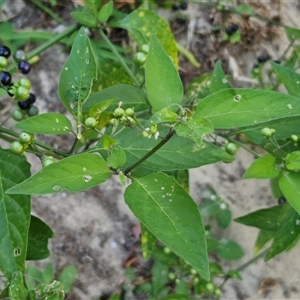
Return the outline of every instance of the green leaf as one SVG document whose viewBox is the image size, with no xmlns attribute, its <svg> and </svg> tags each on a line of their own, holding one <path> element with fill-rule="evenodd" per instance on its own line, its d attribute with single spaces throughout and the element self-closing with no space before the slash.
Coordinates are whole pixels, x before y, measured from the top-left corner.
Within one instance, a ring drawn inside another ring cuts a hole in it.
<svg viewBox="0 0 300 300">
<path fill-rule="evenodd" d="M 167 296 L 163 298 L 160 298 L 160 300 L 189 300 L 189 299 L 186 295 L 180 294 L 173 294 L 168 296 Z"/>
<path fill-rule="evenodd" d="M 178 72 L 175 67 L 173 62 L 160 43 L 156 36 L 152 35 L 150 39 L 149 50 L 145 66 L 145 75 L 146 81 L 145 81 L 148 98 L 154 112 L 159 111 L 168 106 L 173 111 L 177 111 L 182 100 L 183 94 L 183 87 Z"/>
<path fill-rule="evenodd" d="M 103 1 L 104 0 L 86 0 L 84 1 L 86 5 L 90 8 L 95 16 L 96 16 L 101 5 Z"/>
<path fill-rule="evenodd" d="M 164 171 L 183 170 L 191 168 L 194 168 L 220 161 L 229 162 L 233 161 L 234 157 L 228 154 L 213 144 L 212 143 L 204 142 L 204 147 L 200 149 L 196 149 L 194 142 L 186 138 L 174 136 L 162 147 L 144 162 L 143 166 L 149 169 Z M 151 150 L 158 142 L 153 139 L 146 139 L 141 137 L 139 133 L 129 128 L 122 131 L 120 135 L 114 137 L 118 140 L 118 144 L 124 149 L 127 159 L 124 169 L 125 168 L 133 164 Z M 99 152 L 105 156 L 105 152 Z"/>
<path fill-rule="evenodd" d="M 278 205 L 265 209 L 261 209 L 238 218 L 234 219 L 235 222 L 250 226 L 256 227 L 263 230 L 273 231 L 277 231 L 278 227 L 278 218 L 280 214 L 282 209 L 282 205 Z"/>
<path fill-rule="evenodd" d="M 212 74 L 210 73 L 206 73 L 197 77 L 192 81 L 189 84 L 187 88 L 186 95 L 189 101 L 188 100 L 189 103 L 194 101 L 198 101 L 195 103 L 197 103 L 203 98 L 204 98 L 210 94 L 210 86 Z"/>
<path fill-rule="evenodd" d="M 44 114 L 40 114 L 24 120 L 19 122 L 14 125 L 15 128 L 23 130 L 27 132 L 33 133 L 44 134 L 64 134 L 72 131 L 72 127 L 71 123 L 67 117 L 62 114 L 56 113 L 46 113 Z"/>
<path fill-rule="evenodd" d="M 244 4 L 241 4 L 237 6 L 235 10 L 237 10 L 235 11 L 241 14 L 245 14 L 249 16 L 253 14 L 253 10 L 252 7 Z"/>
<path fill-rule="evenodd" d="M 279 64 L 272 62 L 271 61 L 271 65 L 279 79 L 283 83 L 289 94 L 294 96 L 299 97 L 300 93 L 300 75 L 295 72 L 291 69 L 285 68 Z"/>
<path fill-rule="evenodd" d="M 291 172 L 289 173 L 282 174 L 281 178 L 280 178 L 278 183 L 283 195 L 287 200 L 290 205 L 300 214 L 300 200 L 299 202 L 300 196 L 300 174 L 298 173 Z"/>
<path fill-rule="evenodd" d="M 279 171 L 277 167 L 276 166 L 276 159 L 273 155 L 269 154 L 267 154 L 258 158 L 257 158 L 245 172 L 243 176 L 244 179 L 255 178 L 262 179 L 273 178 L 278 176 L 279 175 Z"/>
<path fill-rule="evenodd" d="M 95 16 L 93 11 L 88 7 L 82 7 L 84 8 L 79 7 L 76 11 L 70 13 L 71 17 L 79 23 L 85 26 L 90 27 L 96 27 L 97 25 L 97 20 Z"/>
<path fill-rule="evenodd" d="M 156 36 L 169 56 L 172 57 L 174 63 L 177 68 L 178 64 L 178 56 L 177 52 L 176 41 L 169 26 L 166 21 L 158 16 L 155 12 L 148 10 L 135 10 L 124 19 L 120 21 L 110 25 L 115 27 L 119 27 L 127 29 L 131 35 L 140 47 L 144 44 L 148 44 L 152 33 Z"/>
<path fill-rule="evenodd" d="M 125 108 L 134 107 L 135 112 L 141 111 L 146 109 L 150 106 L 146 103 L 145 95 L 142 90 L 133 86 L 128 85 L 124 84 L 118 84 L 95 93 L 90 96 L 89 97 L 86 102 L 83 106 L 83 111 L 89 111 L 93 105 L 96 105 L 104 102 L 106 104 L 107 99 L 118 99 L 115 101 L 122 101 L 123 105 L 121 106 Z M 114 101 L 107 109 L 114 110 L 117 106 Z"/>
<path fill-rule="evenodd" d="M 227 206 L 224 208 L 223 208 L 225 203 L 222 203 L 220 206 L 220 208 L 219 212 L 215 215 L 218 226 L 222 229 L 226 229 L 229 225 L 231 221 L 232 217 L 231 211 L 229 210 Z M 222 205 L 223 204 L 223 207 Z"/>
<path fill-rule="evenodd" d="M 27 251 L 26 260 L 39 260 L 44 259 L 50 256 L 50 253 L 48 247 L 48 239 L 53 238 L 54 234 L 50 227 L 40 219 L 37 217 L 32 215 L 31 217 L 29 230 L 28 237 L 28 247 Z"/>
<path fill-rule="evenodd" d="M 211 121 L 214 127 L 220 129 L 256 125 L 260 123 L 265 123 L 273 120 L 286 119 L 300 115 L 300 103 L 299 99 L 293 96 L 271 91 L 264 90 L 244 89 L 225 89 L 205 98 L 198 105 L 194 117 L 198 117 L 199 115 Z"/>
<path fill-rule="evenodd" d="M 49 165 L 26 180 L 6 191 L 7 194 L 25 194 L 29 195 L 36 194 L 45 194 L 58 193 L 64 189 L 71 192 L 83 191 L 99 184 L 107 180 L 111 173 L 105 161 L 98 154 L 82 153 L 68 157 L 57 162 Z"/>
<path fill-rule="evenodd" d="M 284 28 L 290 40 L 294 39 L 295 38 L 299 40 L 300 40 L 300 30 L 296 28 L 285 26 Z"/>
<path fill-rule="evenodd" d="M 12 300 L 16 300 L 27 299 L 28 293 L 28 291 L 24 285 L 24 280 L 22 272 L 19 271 L 15 273 L 13 278 L 11 281 L 9 288 L 9 299 Z"/>
<path fill-rule="evenodd" d="M 242 280 L 242 278 L 239 272 L 235 270 L 229 270 L 226 274 L 225 276 L 228 277 L 233 278 L 238 280 Z"/>
<path fill-rule="evenodd" d="M 210 121 L 206 120 L 205 118 L 199 117 L 198 118 L 190 117 L 187 122 L 183 123 L 179 123 L 175 124 L 174 128 L 176 132 L 177 135 L 180 136 L 188 138 L 194 141 L 195 144 L 197 148 L 201 148 L 203 144 L 203 139 L 206 135 L 207 136 L 213 132 L 213 127 Z"/>
<path fill-rule="evenodd" d="M 265 257 L 265 261 L 267 261 L 279 254 L 286 249 L 289 245 L 293 243 L 295 239 L 297 239 L 300 233 L 300 218 L 298 213 L 287 203 L 283 205 L 281 213 L 278 219 L 280 225 L 274 237 L 273 242 L 270 249 L 267 253 Z"/>
<path fill-rule="evenodd" d="M 241 40 L 241 36 L 240 31 L 237 31 L 233 33 L 229 38 L 231 44 L 235 44 L 239 42 Z"/>
<path fill-rule="evenodd" d="M 122 167 L 125 164 L 126 160 L 126 155 L 123 149 L 118 145 L 113 145 L 109 147 L 108 151 L 109 155 L 107 159 L 107 161 L 112 168 L 118 169 Z"/>
<path fill-rule="evenodd" d="M 108 109 L 109 106 L 116 102 L 116 98 L 112 98 L 114 99 L 110 99 L 99 102 L 91 106 L 89 110 L 89 116 L 96 118 L 99 118 L 102 112 Z"/>
<path fill-rule="evenodd" d="M 75 281 L 77 276 L 77 268 L 74 266 L 68 266 L 64 268 L 59 275 L 58 280 L 63 284 L 65 293 L 67 294 L 70 292 L 71 288 Z"/>
<path fill-rule="evenodd" d="M 217 247 L 214 251 L 222 258 L 228 260 L 237 260 L 243 257 L 244 253 L 244 252 L 240 246 L 234 241 L 229 239 L 224 238 L 219 241 L 220 242 L 220 246 Z"/>
<path fill-rule="evenodd" d="M 104 5 L 101 9 L 98 14 L 98 20 L 100 23 L 104 23 L 108 20 L 111 15 L 113 11 L 113 1 L 110 1 Z"/>
<path fill-rule="evenodd" d="M 30 176 L 30 164 L 26 161 L 26 157 L 11 153 L 10 151 L 0 148 L 0 194 L 1 192 L 0 201 L 0 270 L 8 280 L 12 280 L 14 272 L 18 271 L 25 272 L 25 266 L 26 254 L 28 243 L 28 234 L 30 218 L 31 200 L 29 196 L 18 195 L 18 194 L 12 196 L 5 194 L 6 190 L 15 186 Z"/>
<path fill-rule="evenodd" d="M 159 291 L 162 287 L 164 287 L 167 282 L 168 278 L 168 266 L 163 264 L 156 260 L 152 269 L 152 279 L 153 295 L 157 295 Z"/>
<path fill-rule="evenodd" d="M 146 226 L 144 226 L 141 222 L 141 245 L 143 257 L 147 261 L 150 257 L 155 246 L 156 242 L 156 237 L 148 230 Z"/>
<path fill-rule="evenodd" d="M 288 154 L 285 159 L 286 167 L 289 170 L 296 170 L 300 169 L 300 151 L 295 151 L 293 152 Z"/>
<path fill-rule="evenodd" d="M 53 262 L 49 262 L 45 267 L 43 271 L 43 283 L 49 284 L 50 283 L 53 281 L 55 274 L 55 266 Z"/>
<path fill-rule="evenodd" d="M 258 254 L 261 249 L 266 245 L 266 243 L 272 239 L 276 233 L 276 231 L 260 230 L 259 231 L 257 238 L 255 242 L 254 253 L 254 255 Z"/>
<path fill-rule="evenodd" d="M 211 78 L 210 89 L 209 87 L 210 93 L 215 93 L 221 90 L 231 88 L 231 86 L 227 79 L 225 74 L 222 69 L 220 61 L 217 61 L 214 68 L 214 71 Z"/>
<path fill-rule="evenodd" d="M 39 299 L 46 300 L 61 300 L 65 299 L 64 287 L 62 283 L 59 282 L 54 280 L 51 284 L 45 285 L 47 284 L 39 284 L 35 289 L 35 291 L 37 294 L 42 296 L 43 297 Z"/>
<path fill-rule="evenodd" d="M 200 214 L 196 205 L 192 199 L 184 189 L 178 184 L 174 178 L 162 173 L 154 173 L 142 178 L 135 178 L 132 184 L 125 190 L 125 201 L 129 207 L 137 217 L 148 229 L 155 236 L 174 252 L 185 260 L 195 268 L 204 279 L 209 280 L 209 271 L 205 235 Z"/>
<path fill-rule="evenodd" d="M 153 116 L 149 119 L 147 123 L 148 125 L 149 126 L 153 124 L 168 123 L 173 123 L 179 121 L 180 117 L 168 107 L 167 107 L 153 114 Z"/>
<path fill-rule="evenodd" d="M 90 95 L 93 82 L 97 76 L 97 68 L 94 54 L 88 37 L 83 26 L 79 31 L 72 47 L 70 55 L 64 65 L 61 72 L 60 77 L 58 91 L 62 102 L 69 111 L 73 114 L 73 110 L 70 105 L 72 103 L 77 102 L 80 110 L 81 106 Z"/>
</svg>

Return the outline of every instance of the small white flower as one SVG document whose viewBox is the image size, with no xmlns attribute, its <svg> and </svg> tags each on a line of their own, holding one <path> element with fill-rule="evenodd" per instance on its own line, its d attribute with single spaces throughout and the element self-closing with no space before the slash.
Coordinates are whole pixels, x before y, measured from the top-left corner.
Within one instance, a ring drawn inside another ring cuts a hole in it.
<svg viewBox="0 0 300 300">
<path fill-rule="evenodd" d="M 159 132 L 157 131 L 154 136 L 155 138 L 155 140 L 157 140 L 159 136 Z"/>
</svg>

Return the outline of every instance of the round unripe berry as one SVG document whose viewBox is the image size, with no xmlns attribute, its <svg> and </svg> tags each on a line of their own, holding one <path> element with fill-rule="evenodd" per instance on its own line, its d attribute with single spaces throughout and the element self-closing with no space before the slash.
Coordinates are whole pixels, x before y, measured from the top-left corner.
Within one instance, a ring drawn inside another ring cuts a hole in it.
<svg viewBox="0 0 300 300">
<path fill-rule="evenodd" d="M 282 196 L 283 197 L 279 197 L 278 200 L 278 204 L 281 205 L 285 204 L 286 202 L 286 198 Z"/>
<path fill-rule="evenodd" d="M 31 105 L 31 104 L 26 101 L 18 101 L 18 105 L 20 109 L 25 110 L 29 109 Z"/>
<path fill-rule="evenodd" d="M 56 162 L 54 158 L 51 156 L 48 157 L 43 159 L 42 162 L 42 166 L 45 167 L 51 164 Z"/>
<path fill-rule="evenodd" d="M 85 126 L 88 128 L 94 128 L 97 124 L 97 122 L 95 118 L 93 117 L 88 117 L 85 121 Z"/>
<path fill-rule="evenodd" d="M 16 62 L 19 62 L 23 60 L 24 61 L 26 60 L 26 56 L 24 51 L 20 50 L 17 50 L 14 54 L 14 56 L 13 57 Z"/>
<path fill-rule="evenodd" d="M 34 106 L 30 106 L 28 110 L 28 112 L 27 112 L 30 117 L 37 115 L 39 112 L 39 111 L 38 107 L 33 105 Z"/>
<path fill-rule="evenodd" d="M 22 86 L 28 89 L 28 91 L 31 87 L 31 83 L 29 79 L 25 78 L 21 78 L 18 82 L 18 85 L 21 86 Z"/>
<path fill-rule="evenodd" d="M 147 56 L 144 52 L 137 52 L 134 56 L 133 60 L 135 64 L 138 64 L 136 65 L 143 66 L 141 65 L 145 64 Z"/>
<path fill-rule="evenodd" d="M 0 56 L 2 56 L 6 58 L 8 58 L 10 56 L 11 52 L 9 48 L 5 46 L 0 46 Z"/>
<path fill-rule="evenodd" d="M 165 254 L 170 254 L 171 252 L 171 251 L 168 247 L 164 247 L 163 251 L 164 251 Z"/>
<path fill-rule="evenodd" d="M 275 130 L 273 129 L 271 129 L 267 127 L 266 127 L 262 129 L 261 132 L 262 136 L 267 137 L 271 137 L 275 132 Z"/>
<path fill-rule="evenodd" d="M 7 86 L 11 84 L 11 74 L 9 72 L 3 71 L 0 74 L 0 79 L 1 83 L 5 86 Z"/>
<path fill-rule="evenodd" d="M 142 136 L 145 138 L 149 138 L 149 136 L 150 136 L 148 132 L 144 130 L 142 133 Z"/>
<path fill-rule="evenodd" d="M 206 288 L 209 292 L 210 291 L 214 290 L 214 284 L 210 282 L 206 284 Z"/>
<path fill-rule="evenodd" d="M 298 136 L 296 135 L 291 135 L 291 140 L 294 142 L 298 142 L 299 140 Z"/>
<path fill-rule="evenodd" d="M 18 67 L 19 71 L 23 74 L 28 74 L 30 72 L 31 68 L 31 64 L 28 62 L 24 60 L 23 60 L 19 62 Z"/>
<path fill-rule="evenodd" d="M 17 109 L 13 112 L 12 117 L 13 119 L 17 121 L 19 121 L 23 120 L 25 116 L 24 115 L 23 111 L 19 109 Z"/>
<path fill-rule="evenodd" d="M 11 143 L 10 148 L 11 151 L 16 154 L 23 154 L 25 149 L 24 150 L 24 145 L 18 141 L 15 141 Z"/>
<path fill-rule="evenodd" d="M 113 114 L 114 114 L 115 117 L 122 117 L 123 116 L 125 112 L 124 109 L 123 109 L 120 107 L 119 107 L 115 109 Z"/>
<path fill-rule="evenodd" d="M 19 141 L 22 143 L 26 143 L 28 144 L 32 142 L 34 136 L 32 136 L 34 135 L 26 132 L 21 132 L 19 136 Z"/>
<path fill-rule="evenodd" d="M 4 56 L 0 56 L 0 69 L 5 69 L 7 67 L 8 63 L 7 57 L 6 59 Z"/>
<path fill-rule="evenodd" d="M 134 109 L 132 108 L 127 108 L 125 111 L 126 116 L 128 116 L 132 117 L 134 114 Z"/>
<path fill-rule="evenodd" d="M 225 151 L 229 154 L 233 155 L 237 152 L 237 148 L 236 144 L 232 143 L 227 143 L 225 146 Z"/>
<path fill-rule="evenodd" d="M 217 287 L 214 291 L 214 294 L 218 296 L 222 295 L 221 294 L 221 290 L 218 288 Z"/>
<path fill-rule="evenodd" d="M 15 99 L 21 101 L 27 100 L 29 98 L 30 94 L 29 90 L 26 88 L 22 86 L 18 86 L 16 89 L 15 94 Z"/>
<path fill-rule="evenodd" d="M 140 51 L 146 54 L 149 52 L 149 45 L 147 44 L 143 44 L 140 49 Z"/>
<path fill-rule="evenodd" d="M 169 280 L 173 280 L 172 281 L 176 279 L 176 274 L 172 272 L 171 271 L 168 275 Z"/>
<path fill-rule="evenodd" d="M 158 129 L 157 130 L 157 125 L 155 124 L 153 125 L 151 125 L 149 129 L 149 133 L 153 135 L 157 133 Z"/>
</svg>

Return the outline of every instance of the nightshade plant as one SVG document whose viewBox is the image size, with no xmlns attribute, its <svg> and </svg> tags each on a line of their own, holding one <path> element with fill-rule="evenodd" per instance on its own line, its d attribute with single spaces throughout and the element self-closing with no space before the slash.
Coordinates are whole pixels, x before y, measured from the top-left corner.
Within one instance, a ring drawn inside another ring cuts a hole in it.
<svg viewBox="0 0 300 300">
<path fill-rule="evenodd" d="M 287 203 L 256 211 L 235 221 L 261 229 L 254 249 L 258 252 L 272 239 L 271 246 L 266 253 L 266 261 L 294 245 L 298 240 L 300 232 L 300 189 L 299 115 L 300 75 L 276 63 L 271 63 L 274 72 L 287 89 L 288 94 L 258 89 L 234 89 L 228 81 L 218 61 L 212 74 L 202 75 L 189 84 L 185 96 L 178 70 L 178 60 L 176 42 L 166 22 L 151 11 L 141 8 L 127 15 L 117 14 L 113 9 L 113 1 L 103 5 L 101 0 L 93 1 L 85 0 L 86 6 L 72 13 L 72 17 L 84 27 L 73 26 L 29 54 L 30 58 L 77 31 L 69 57 L 61 71 L 58 90 L 61 101 L 72 117 L 53 112 L 33 116 L 16 123 L 13 130 L 0 126 L 1 138 L 18 144 L 20 150 L 0 148 L 1 169 L 0 230 L 0 269 L 8 281 L 1 294 L 1 298 L 23 299 L 64 299 L 63 286 L 58 282 L 28 290 L 24 278 L 26 260 L 39 260 L 49 256 L 47 245 L 54 232 L 40 219 L 31 215 L 31 195 L 58 193 L 64 190 L 71 192 L 83 191 L 106 181 L 113 175 L 119 176 L 121 182 L 127 186 L 124 196 L 125 202 L 142 224 L 142 238 L 144 253 L 151 253 L 157 239 L 193 267 L 205 281 L 210 281 L 210 273 L 206 235 L 198 207 L 187 191 L 188 169 L 218 162 L 231 163 L 237 150 L 236 144 L 253 152 L 245 144 L 233 138 L 243 133 L 252 142 L 264 148 L 268 154 L 257 156 L 243 178 L 271 179 L 277 196 L 286 198 Z M 126 58 L 121 49 L 111 43 L 103 30 L 108 27 L 126 29 L 142 55 L 135 56 L 138 66 Z M 44 144 L 33 138 L 34 134 L 54 135 L 67 134 L 74 140 L 68 152 Z M 34 175 L 30 174 L 30 166 L 23 151 L 38 155 L 44 167 Z M 87 28 L 99 34 L 103 42 L 89 39 Z M 1 69 L 5 72 L 9 69 L 4 58 Z M 25 75 L 30 68 L 27 64 L 20 69 Z M 300 34 L 296 29 L 287 28 L 292 35 Z M 4 74 L 1 88 L 6 89 L 6 78 Z M 18 94 L 18 103 L 28 97 Z M 224 144 L 224 137 L 229 142 Z"/>
</svg>

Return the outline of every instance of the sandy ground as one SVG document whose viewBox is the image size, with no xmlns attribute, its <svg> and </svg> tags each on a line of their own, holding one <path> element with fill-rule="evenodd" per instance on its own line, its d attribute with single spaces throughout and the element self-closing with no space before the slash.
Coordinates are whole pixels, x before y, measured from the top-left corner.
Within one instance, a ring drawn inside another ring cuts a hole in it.
<svg viewBox="0 0 300 300">
<path fill-rule="evenodd" d="M 124 279 L 123 263 L 136 240 L 132 233 L 132 229 L 138 222 L 124 203 L 122 193 L 125 187 L 120 185 L 114 177 L 105 183 L 86 192 L 73 194 L 65 193 L 39 197 L 33 197 L 33 212 L 47 222 L 56 233 L 51 242 L 51 261 L 55 262 L 57 271 L 68 265 L 74 265 L 78 268 L 79 274 L 72 292 L 66 299 L 91 300 L 118 290 Z M 251 70 L 257 56 L 262 53 L 266 53 L 277 60 L 287 47 L 287 40 L 282 29 L 274 30 L 274 37 L 266 36 L 268 32 L 263 22 L 252 21 L 260 41 L 249 46 L 242 45 L 242 49 L 221 43 L 205 35 L 210 29 L 207 16 L 211 11 L 201 9 L 195 4 L 190 6 L 186 13 L 190 20 L 195 20 L 196 24 L 192 29 L 189 22 L 179 35 L 182 43 L 189 46 L 199 59 L 204 58 L 201 71 L 195 70 L 193 74 L 209 70 L 215 58 L 221 58 L 234 77 L 237 86 L 247 85 Z M 220 163 L 191 170 L 191 195 L 198 201 L 201 188 L 208 184 L 227 200 L 233 213 L 234 218 L 255 210 L 275 204 L 267 181 L 249 180 L 241 180 L 243 173 L 252 161 L 252 156 L 240 149 L 235 160 L 232 164 Z M 284 253 L 267 263 L 260 260 L 241 273 L 243 281 L 228 281 L 223 290 L 222 299 L 300 299 L 299 245 L 290 252 Z M 34 66 L 30 76 L 33 84 L 33 90 L 38 96 L 38 102 L 41 112 L 52 111 L 63 111 L 62 106 L 58 104 L 57 87 L 59 70 L 67 57 L 59 46 L 41 55 L 41 61 Z M 239 242 L 245 251 L 245 256 L 240 261 L 224 265 L 225 270 L 239 266 L 253 257 L 252 251 L 257 232 L 255 229 L 233 223 L 225 234 Z M 281 5 L 266 0 L 261 11 L 266 14 L 280 14 L 281 21 L 288 25 L 299 26 L 298 17 L 300 12 L 297 1 L 282 1 Z M 51 139 L 52 144 L 64 148 L 68 141 L 63 137 Z M 37 160 L 30 158 L 34 172 L 41 167 Z M 192 34 L 192 42 L 188 44 L 187 34 Z M 210 58 L 205 57 L 205 53 L 211 53 Z M 187 77 L 182 66 L 183 78 Z M 235 60 L 230 63 L 232 56 Z M 258 31 L 259 26 L 264 29 Z M 40 266 L 46 262 L 40 262 Z"/>
</svg>

